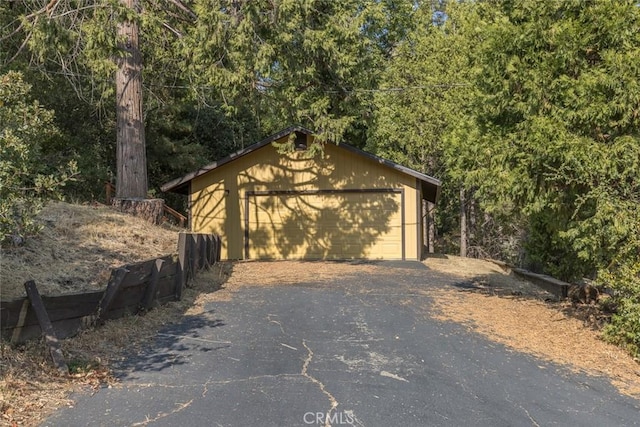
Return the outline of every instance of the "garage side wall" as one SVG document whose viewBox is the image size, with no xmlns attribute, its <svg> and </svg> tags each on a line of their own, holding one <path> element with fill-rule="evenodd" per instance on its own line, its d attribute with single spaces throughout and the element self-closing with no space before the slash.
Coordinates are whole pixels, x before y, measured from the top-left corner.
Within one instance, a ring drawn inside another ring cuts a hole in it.
<svg viewBox="0 0 640 427">
<path fill-rule="evenodd" d="M 402 223 L 405 259 L 419 259 L 419 188 L 415 178 L 334 145 L 327 143 L 323 157 L 307 159 L 305 151 L 281 154 L 271 145 L 265 146 L 194 179 L 191 184 L 191 218 L 193 231 L 219 234 L 222 238 L 223 246 L 221 255 L 223 259 L 244 259 L 246 254 L 246 220 L 249 220 L 250 242 L 255 246 L 288 248 L 285 252 L 279 252 L 271 257 L 306 258 L 333 257 L 330 245 L 359 245 L 364 249 L 359 253 L 349 252 L 348 258 L 382 258 L 376 242 L 384 239 L 396 225 Z M 268 225 L 288 230 L 286 236 L 269 234 Z M 338 227 L 331 232 L 326 224 L 334 224 Z M 294 199 L 293 195 L 308 192 Z M 247 205 L 251 216 L 246 218 Z M 251 251 L 252 257 L 261 254 Z M 269 257 L 268 249 L 263 257 Z M 310 211 L 314 216 L 309 221 Z M 336 240 L 338 234 L 342 240 Z"/>
</svg>

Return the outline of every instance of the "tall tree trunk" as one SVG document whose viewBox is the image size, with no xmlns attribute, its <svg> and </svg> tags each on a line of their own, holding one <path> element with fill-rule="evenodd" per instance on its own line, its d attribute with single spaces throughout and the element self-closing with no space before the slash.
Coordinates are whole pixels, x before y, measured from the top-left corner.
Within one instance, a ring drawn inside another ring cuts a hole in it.
<svg viewBox="0 0 640 427">
<path fill-rule="evenodd" d="M 473 190 L 469 190 L 466 195 L 467 203 L 466 202 L 467 208 L 467 252 L 469 252 L 469 246 L 471 246 L 473 253 L 472 251 L 471 257 L 478 257 L 478 250 L 476 242 L 477 223 L 476 212 L 476 203 Z"/>
<path fill-rule="evenodd" d="M 466 257 L 467 255 L 468 229 L 467 225 L 466 198 L 466 193 L 464 187 L 461 186 L 460 191 L 460 255 L 462 257 Z"/>
<path fill-rule="evenodd" d="M 435 241 L 435 206 L 434 204 L 423 199 L 422 201 L 423 223 L 423 243 L 428 254 L 433 254 L 435 251 L 434 245 Z"/>
<path fill-rule="evenodd" d="M 429 226 L 428 207 L 426 199 L 422 199 L 421 202 L 421 211 L 420 209 L 421 214 L 422 236 L 421 257 L 425 257 L 425 254 L 428 253 L 429 240 L 428 231 Z"/>
<path fill-rule="evenodd" d="M 124 56 L 117 58 L 116 87 L 117 113 L 117 169 L 116 198 L 127 199 L 146 199 L 148 191 L 145 138 L 142 102 L 142 83 L 141 79 L 142 61 L 138 43 L 138 25 L 134 22 L 123 22 L 118 25 L 117 32 L 120 50 L 124 52 Z M 138 0 L 119 0 L 127 7 L 134 10 L 138 10 Z"/>
<path fill-rule="evenodd" d="M 435 214 L 436 204 L 429 202 L 427 202 L 428 231 L 428 246 L 427 244 L 428 253 L 432 254 L 435 253 L 436 224 L 435 221 Z"/>
</svg>

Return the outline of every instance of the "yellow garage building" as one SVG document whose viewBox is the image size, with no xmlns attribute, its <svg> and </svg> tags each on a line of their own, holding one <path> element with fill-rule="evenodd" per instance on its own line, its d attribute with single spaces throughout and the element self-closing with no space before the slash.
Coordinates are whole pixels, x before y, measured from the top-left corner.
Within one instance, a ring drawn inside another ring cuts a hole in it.
<svg viewBox="0 0 640 427">
<path fill-rule="evenodd" d="M 313 141 L 313 132 L 300 127 L 291 127 L 220 160 L 162 186 L 162 190 L 186 194 L 189 198 L 189 225 L 192 231 L 219 234 L 223 240 L 221 259 L 420 259 L 422 252 L 422 200 L 437 202 L 441 184 L 439 180 L 345 144 L 325 144 L 323 156 L 309 157 L 305 150 Z M 283 153 L 274 146 L 290 143 L 295 143 L 295 150 Z"/>
</svg>

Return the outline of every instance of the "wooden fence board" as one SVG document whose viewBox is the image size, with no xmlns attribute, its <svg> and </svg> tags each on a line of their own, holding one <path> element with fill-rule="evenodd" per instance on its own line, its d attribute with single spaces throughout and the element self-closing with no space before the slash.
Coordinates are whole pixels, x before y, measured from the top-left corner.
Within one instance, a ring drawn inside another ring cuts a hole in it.
<svg viewBox="0 0 640 427">
<path fill-rule="evenodd" d="M 102 299 L 99 305 L 96 322 L 100 322 L 108 312 L 117 296 L 120 290 L 122 283 L 128 272 L 125 268 L 119 268 L 114 270 L 113 270 L 106 290 Z"/>
<path fill-rule="evenodd" d="M 199 257 L 199 265 L 200 269 L 209 269 L 208 250 L 207 251 L 208 240 L 206 235 L 202 235 L 198 234 L 198 241 L 199 249 L 198 247 Z"/>
<path fill-rule="evenodd" d="M 177 254 L 168 259 L 163 258 L 159 258 L 165 260 L 162 266 L 162 268 L 159 272 L 159 279 L 168 276 L 173 276 L 176 274 L 178 261 Z"/>
<path fill-rule="evenodd" d="M 91 324 L 94 317 L 90 316 L 78 318 L 66 319 L 55 322 L 51 322 L 59 339 L 62 339 L 74 336 L 82 329 Z M 15 343 L 17 344 L 25 342 L 29 340 L 41 338 L 42 334 L 42 331 L 39 325 L 31 325 L 23 327 Z M 3 329 L 1 335 L 2 339 L 8 340 L 12 337 L 13 329 Z"/>
<path fill-rule="evenodd" d="M 513 268 L 512 271 L 517 275 L 535 284 L 545 290 L 555 295 L 559 298 L 567 298 L 570 285 L 567 283 L 546 275 L 534 273 L 518 268 Z"/>
<path fill-rule="evenodd" d="M 88 315 L 95 314 L 98 304 L 104 295 L 104 291 L 92 291 L 85 293 L 78 293 L 53 296 L 41 296 L 42 300 L 52 322 L 67 318 L 83 317 Z M 19 320 L 20 308 L 27 298 L 22 298 L 17 300 L 6 301 L 0 302 L 0 324 L 3 329 L 16 326 Z M 25 326 L 38 324 L 37 318 L 35 314 L 32 310 L 28 310 L 27 314 L 24 321 Z"/>
<path fill-rule="evenodd" d="M 176 275 L 172 276 L 166 276 L 158 280 L 156 295 L 158 299 L 167 297 L 171 297 L 174 300 L 176 300 L 175 291 L 175 287 Z"/>
<path fill-rule="evenodd" d="M 13 326 L 18 324 L 18 321 L 22 307 L 24 302 L 28 298 L 22 297 L 23 298 L 0 302 L 0 326 L 4 327 L 7 325 Z"/>
<path fill-rule="evenodd" d="M 197 254 L 198 256 L 197 245 L 197 235 L 191 233 L 189 236 L 188 254 L 187 255 L 189 262 L 189 272 L 188 276 L 187 283 L 194 278 L 195 274 L 198 269 L 198 259 Z"/>
<path fill-rule="evenodd" d="M 61 371 L 65 373 L 69 372 L 67 365 L 64 358 L 56 332 L 50 320 L 34 281 L 30 280 L 24 284 L 27 295 L 30 301 L 31 306 L 37 315 L 38 321 L 46 342 L 49 348 L 50 354 L 55 366 Z"/>
<path fill-rule="evenodd" d="M 30 305 L 29 300 L 25 298 L 21 307 L 18 319 L 18 321 L 14 330 L 11 337 L 11 343 L 16 344 L 18 341 L 22 330 L 25 325 L 25 321 L 28 310 Z"/>
<path fill-rule="evenodd" d="M 121 287 L 137 286 L 140 283 L 149 280 L 151 276 L 151 273 L 157 259 L 161 260 L 166 263 L 170 263 L 172 261 L 173 255 L 162 257 L 125 265 L 121 267 L 129 271 L 126 278 L 122 281 Z"/>
<path fill-rule="evenodd" d="M 213 235 L 209 235 L 210 246 L 209 249 L 209 254 L 210 264 L 213 266 L 216 262 L 216 240 L 214 236 Z"/>
<path fill-rule="evenodd" d="M 146 288 L 141 305 L 146 310 L 151 309 L 153 305 L 156 298 L 157 286 L 158 288 L 159 273 L 165 260 L 161 259 L 156 259 L 153 267 L 151 273 L 151 277 L 149 283 Z"/>
<path fill-rule="evenodd" d="M 176 273 L 174 286 L 174 290 L 175 296 L 177 300 L 181 300 L 182 296 L 182 292 L 185 284 L 186 278 L 186 271 L 187 239 L 187 235 L 184 233 L 179 233 L 178 242 L 178 257 L 176 269 Z"/>
<path fill-rule="evenodd" d="M 134 287 L 122 288 L 120 290 L 114 299 L 111 305 L 111 310 L 118 310 L 122 308 L 131 308 L 135 312 L 141 304 L 144 297 L 145 292 L 146 288 L 146 284 L 141 284 L 141 286 Z"/>
</svg>

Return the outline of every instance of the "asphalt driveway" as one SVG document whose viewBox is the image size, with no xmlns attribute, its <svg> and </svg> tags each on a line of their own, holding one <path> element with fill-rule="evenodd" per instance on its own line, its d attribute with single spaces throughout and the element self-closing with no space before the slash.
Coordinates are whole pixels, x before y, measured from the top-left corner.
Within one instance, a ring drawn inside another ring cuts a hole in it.
<svg viewBox="0 0 640 427">
<path fill-rule="evenodd" d="M 462 285 L 456 279 L 430 271 L 419 262 L 385 263 L 387 274 L 347 274 L 329 283 L 300 283 L 295 285 L 241 288 L 230 301 L 211 302 L 202 315 L 185 317 L 183 321 L 162 331 L 143 354 L 132 356 L 118 368 L 121 386 L 100 389 L 97 393 L 74 395 L 75 407 L 60 410 L 43 423 L 47 426 L 294 426 L 317 425 L 398 426 L 539 426 L 550 425 L 611 426 L 640 424 L 640 402 L 621 394 L 604 379 L 589 377 L 496 344 L 454 323 L 437 321 L 429 316 L 430 298 L 419 289 Z"/>
</svg>

